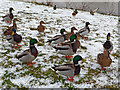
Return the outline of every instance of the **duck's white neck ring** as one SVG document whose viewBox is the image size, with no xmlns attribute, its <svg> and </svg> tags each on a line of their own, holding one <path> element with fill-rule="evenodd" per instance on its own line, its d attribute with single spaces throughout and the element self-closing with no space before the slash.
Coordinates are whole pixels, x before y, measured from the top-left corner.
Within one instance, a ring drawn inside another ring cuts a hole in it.
<svg viewBox="0 0 120 90">
<path fill-rule="evenodd" d="M 78 66 L 80 64 L 75 64 L 75 66 Z"/>
</svg>

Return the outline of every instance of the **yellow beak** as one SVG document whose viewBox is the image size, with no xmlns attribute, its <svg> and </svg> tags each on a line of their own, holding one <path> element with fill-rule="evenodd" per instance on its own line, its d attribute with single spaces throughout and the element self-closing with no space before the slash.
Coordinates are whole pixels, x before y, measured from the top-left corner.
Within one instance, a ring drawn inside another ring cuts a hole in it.
<svg viewBox="0 0 120 90">
<path fill-rule="evenodd" d="M 86 59 L 82 59 L 83 62 L 87 60 Z"/>
<path fill-rule="evenodd" d="M 88 24 L 91 25 L 93 24 Z"/>
<path fill-rule="evenodd" d="M 80 39 L 77 35 L 77 40 L 81 40 Z"/>
<path fill-rule="evenodd" d="M 38 46 L 42 46 L 45 45 L 39 42 L 37 42 Z"/>
<path fill-rule="evenodd" d="M 12 35 L 14 35 L 15 34 L 13 30 Z"/>
<path fill-rule="evenodd" d="M 67 31 L 64 32 L 69 33 Z"/>
<path fill-rule="evenodd" d="M 108 40 L 110 40 L 110 36 L 108 36 Z"/>
</svg>

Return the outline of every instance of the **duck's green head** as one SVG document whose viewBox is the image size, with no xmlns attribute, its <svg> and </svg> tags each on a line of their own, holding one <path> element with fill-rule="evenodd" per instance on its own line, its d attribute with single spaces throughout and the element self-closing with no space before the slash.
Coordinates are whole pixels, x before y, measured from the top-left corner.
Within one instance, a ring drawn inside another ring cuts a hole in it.
<svg viewBox="0 0 120 90">
<path fill-rule="evenodd" d="M 63 27 L 60 31 L 61 34 L 64 34 L 64 32 L 68 33 L 67 32 Z"/>
<path fill-rule="evenodd" d="M 76 38 L 77 40 L 77 36 L 75 34 L 70 36 L 70 41 L 73 42 Z"/>
<path fill-rule="evenodd" d="M 13 11 L 15 10 L 11 7 L 10 9 L 9 7 L 9 11 L 11 14 L 13 9 Z"/>
<path fill-rule="evenodd" d="M 88 22 L 86 22 L 86 28 L 88 25 L 92 25 Z"/>
<path fill-rule="evenodd" d="M 79 40 L 80 38 L 75 34 L 70 36 L 70 40 L 72 43 L 75 39 Z"/>
<path fill-rule="evenodd" d="M 15 28 L 12 28 L 12 34 L 13 36 L 16 32 Z"/>
<path fill-rule="evenodd" d="M 76 64 L 78 64 L 78 60 L 79 61 L 83 60 L 81 61 L 87 61 L 80 56 L 81 55 L 76 55 L 73 59 L 73 63 Z"/>
<path fill-rule="evenodd" d="M 107 36 L 107 40 L 110 40 L 110 33 L 108 33 Z"/>
<path fill-rule="evenodd" d="M 30 45 L 34 45 L 34 44 L 38 43 L 37 39 L 32 38 L 30 41 Z"/>
</svg>

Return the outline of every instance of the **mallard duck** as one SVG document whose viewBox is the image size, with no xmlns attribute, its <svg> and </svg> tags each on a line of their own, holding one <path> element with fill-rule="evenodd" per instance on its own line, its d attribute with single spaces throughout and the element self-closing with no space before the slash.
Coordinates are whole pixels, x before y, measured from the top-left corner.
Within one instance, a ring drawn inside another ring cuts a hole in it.
<svg viewBox="0 0 120 90">
<path fill-rule="evenodd" d="M 109 51 L 106 51 L 103 53 L 98 54 L 97 59 L 97 63 L 100 64 L 101 68 L 101 70 L 105 70 L 104 66 L 105 67 L 109 67 L 111 65 L 112 61 L 111 57 L 110 59 Z"/>
<path fill-rule="evenodd" d="M 105 51 L 109 51 L 111 54 L 111 52 L 113 49 L 113 45 L 111 41 L 110 40 L 110 33 L 107 34 L 107 39 L 105 43 L 103 45 L 104 49 L 104 53 Z"/>
<path fill-rule="evenodd" d="M 54 5 L 53 9 L 56 10 L 56 5 Z"/>
<path fill-rule="evenodd" d="M 22 36 L 17 34 L 15 29 L 13 27 L 12 29 L 12 33 L 11 37 L 7 38 L 8 42 L 14 44 L 14 47 L 16 49 L 22 45 L 18 45 L 18 42 L 19 44 L 22 40 Z M 15 45 L 16 43 L 17 45 L 16 47 Z"/>
<path fill-rule="evenodd" d="M 80 71 L 80 69 L 81 69 L 79 64 L 77 63 L 82 60 L 83 61 L 85 61 L 85 59 L 83 59 L 80 55 L 76 55 L 73 59 L 73 63 L 66 64 L 60 65 L 53 65 L 55 66 L 51 68 L 53 69 L 60 74 L 67 76 L 67 79 L 72 82 L 73 82 L 74 79 L 72 78 L 76 75 L 79 75 Z"/>
<path fill-rule="evenodd" d="M 66 39 L 67 41 L 67 39 L 64 33 L 64 32 L 68 33 L 67 32 L 65 29 L 61 29 L 60 31 L 61 35 L 57 35 L 47 41 L 48 42 L 52 44 L 59 44 L 65 41 Z"/>
<path fill-rule="evenodd" d="M 96 10 L 90 10 L 90 14 L 93 15 L 94 15 L 94 13 L 98 11 L 99 8 L 94 9 Z"/>
<path fill-rule="evenodd" d="M 78 12 L 76 8 L 75 10 L 72 14 L 73 16 L 77 16 L 76 15 Z"/>
<path fill-rule="evenodd" d="M 53 48 L 55 48 L 58 54 L 59 53 L 65 55 L 66 55 L 66 58 L 70 58 L 73 56 L 69 56 L 75 54 L 77 51 L 77 50 L 80 46 L 79 37 L 78 39 L 77 35 L 73 34 L 75 35 L 71 35 L 70 40 L 69 42 L 61 43 L 61 46 L 53 46 Z M 76 40 L 75 41 L 75 39 L 76 39 Z M 67 55 L 68 55 L 68 56 L 67 56 Z"/>
<path fill-rule="evenodd" d="M 34 44 L 39 43 L 36 39 L 32 38 L 30 41 L 30 48 L 29 46 L 30 49 L 25 50 L 25 51 L 15 57 L 24 63 L 27 63 L 28 66 L 31 66 L 37 62 L 32 62 L 38 55 L 38 51 L 34 45 Z"/>
<path fill-rule="evenodd" d="M 8 14 L 4 16 L 3 17 L 3 22 L 4 20 L 7 24 L 11 24 L 12 22 L 13 17 L 14 19 L 14 14 L 13 16 L 12 10 L 15 10 L 12 8 L 13 7 L 9 8 L 9 14 Z"/>
<path fill-rule="evenodd" d="M 71 30 L 71 32 L 66 34 L 65 35 L 68 41 L 70 38 L 70 36 L 74 34 L 74 30 L 78 30 L 74 27 L 72 27 Z"/>
<path fill-rule="evenodd" d="M 81 29 L 77 32 L 77 35 L 84 38 L 85 39 L 86 39 L 84 35 L 87 35 L 90 31 L 89 26 L 87 25 L 92 25 L 88 22 L 86 22 L 85 25 L 85 27 Z"/>
<path fill-rule="evenodd" d="M 17 29 L 16 21 L 18 21 L 18 20 L 16 17 L 13 21 L 13 26 L 9 27 L 8 29 L 4 31 L 4 35 L 6 36 L 7 35 L 11 35 L 12 34 L 11 31 L 12 33 L 12 29 L 13 27 L 16 31 Z"/>
<path fill-rule="evenodd" d="M 44 33 L 45 28 L 46 27 L 42 25 L 46 23 L 42 22 L 44 21 L 40 21 L 40 24 L 37 28 L 37 29 L 39 33 L 42 32 Z"/>
</svg>

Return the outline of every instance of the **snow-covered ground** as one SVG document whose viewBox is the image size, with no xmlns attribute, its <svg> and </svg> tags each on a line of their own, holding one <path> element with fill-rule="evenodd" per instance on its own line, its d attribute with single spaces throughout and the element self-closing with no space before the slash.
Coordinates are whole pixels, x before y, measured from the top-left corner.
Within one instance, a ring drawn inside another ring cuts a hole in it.
<svg viewBox="0 0 120 90">
<path fill-rule="evenodd" d="M 95 14 L 94 16 L 90 15 L 89 12 L 82 11 L 78 11 L 78 13 L 74 18 L 72 15 L 73 10 L 69 9 L 57 9 L 55 12 L 52 7 L 45 6 L 41 5 L 37 5 L 33 3 L 27 3 L 18 1 L 0 0 L 0 34 L 0 86 L 1 88 L 10 87 L 16 87 L 23 88 L 21 87 L 32 88 L 51 88 L 66 87 L 70 87 L 81 88 L 95 88 L 108 87 L 106 88 L 113 87 L 117 87 L 118 81 L 118 60 L 119 56 L 118 47 L 118 32 L 117 25 L 118 17 L 116 16 L 109 16 L 96 13 Z M 68 32 L 72 26 L 74 26 L 78 29 L 84 28 L 85 22 L 89 22 L 93 25 L 90 26 L 90 32 L 88 35 L 88 40 L 86 40 L 80 39 L 81 45 L 87 48 L 88 49 L 83 49 L 79 48 L 77 52 L 74 56 L 78 54 L 87 60 L 85 62 L 81 62 L 81 70 L 80 75 L 74 77 L 74 81 L 75 82 L 71 83 L 65 78 L 67 77 L 62 77 L 50 69 L 55 64 L 60 64 L 72 62 L 72 60 L 66 60 L 64 56 L 56 53 L 56 52 L 51 46 L 46 43 L 45 42 L 50 38 L 57 34 L 60 34 L 59 30 L 64 27 Z M 8 12 L 9 7 L 13 7 L 16 11 L 13 11 L 15 18 L 19 18 L 19 21 L 17 21 L 18 30 L 17 31 L 18 34 L 22 35 L 23 39 L 21 43 L 22 47 L 18 49 L 17 50 L 12 47 L 10 43 L 9 44 L 3 35 L 2 36 L 4 30 L 6 30 L 8 25 L 1 21 L 3 16 Z M 34 60 L 37 63 L 31 67 L 29 67 L 25 64 L 21 64 L 21 62 L 15 58 L 15 54 L 16 55 L 20 53 L 24 50 L 29 48 L 29 37 L 32 37 L 37 39 L 42 43 L 44 43 L 44 46 L 42 46 L 34 45 L 38 48 L 39 53 L 38 57 Z M 111 40 L 113 44 L 114 48 L 112 52 L 111 53 L 111 57 L 113 61 L 110 67 L 106 68 L 106 71 L 102 71 L 99 69 L 101 69 L 99 64 L 97 64 L 97 59 L 96 61 L 97 54 L 103 52 L 103 44 L 106 40 L 106 35 L 110 32 L 111 34 Z M 39 23 L 42 19 L 46 24 L 45 36 L 40 36 L 37 30 L 29 30 L 32 29 L 36 29 L 39 24 Z"/>
</svg>

